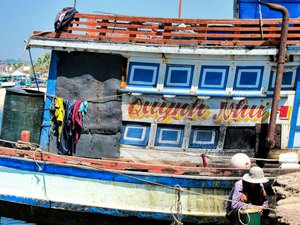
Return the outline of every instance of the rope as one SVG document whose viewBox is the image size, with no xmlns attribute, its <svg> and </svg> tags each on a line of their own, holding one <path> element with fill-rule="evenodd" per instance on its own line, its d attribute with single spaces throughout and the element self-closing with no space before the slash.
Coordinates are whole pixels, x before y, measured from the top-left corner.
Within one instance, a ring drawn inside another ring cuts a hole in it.
<svg viewBox="0 0 300 225">
<path fill-rule="evenodd" d="M 238 218 L 239 222 L 243 225 L 247 225 L 250 224 L 250 217 L 248 213 L 246 213 L 247 215 L 248 221 L 247 219 L 248 222 L 247 223 L 243 223 L 243 222 L 240 217 L 240 211 L 243 209 L 238 209 Z"/>
<path fill-rule="evenodd" d="M 248 157 L 252 160 L 259 160 L 273 162 L 278 162 L 278 160 L 276 159 L 270 159 L 260 158 Z M 205 155 L 206 157 L 217 158 L 229 159 L 233 156 L 225 156 L 209 155 Z M 202 154 L 198 154 L 199 156 Z"/>
<path fill-rule="evenodd" d="M 176 196 L 175 203 L 176 214 L 171 215 L 173 216 L 173 223 L 172 221 L 171 225 L 183 225 L 182 220 L 181 222 L 182 216 L 182 208 L 181 195 L 183 191 L 183 189 L 179 186 L 181 185 L 175 185 L 176 189 L 177 187 L 177 192 Z M 171 210 L 172 212 L 172 208 L 171 206 Z"/>
<path fill-rule="evenodd" d="M 36 159 L 36 152 L 38 152 L 42 153 L 42 150 L 40 148 L 36 148 L 35 152 L 34 150 L 34 155 L 33 159 L 35 163 L 38 168 L 39 171 L 42 171 L 43 169 L 39 164 L 37 160 Z"/>
<path fill-rule="evenodd" d="M 78 165 L 89 168 L 107 172 L 115 174 L 129 178 L 139 181 L 149 184 L 153 185 L 158 186 L 172 190 L 178 191 L 179 190 L 178 186 L 172 186 L 166 185 L 159 183 L 151 181 L 146 180 L 138 177 L 122 173 L 117 170 L 101 168 L 95 168 L 91 166 L 85 164 L 79 163 L 74 163 L 71 161 L 68 162 L 68 163 L 79 166 Z M 181 194 L 185 192 L 186 193 L 188 193 L 196 195 L 201 195 L 201 193 L 200 193 L 186 189 L 180 187 Z M 207 196 L 216 199 L 222 200 L 230 202 L 241 202 L 239 201 L 231 200 L 227 198 L 215 196 Z M 57 155 L 52 153 L 48 153 L 46 154 L 50 154 L 63 158 L 63 156 Z M 252 204 L 244 203 L 242 203 L 246 206 L 252 206 Z M 269 208 L 263 208 L 269 210 L 276 211 L 275 209 Z"/>
<path fill-rule="evenodd" d="M 113 95 L 105 96 L 93 99 L 88 99 L 85 101 L 90 102 L 95 102 L 106 99 L 112 98 L 116 98 L 122 96 L 122 94 L 115 94 L 117 95 Z M 45 95 L 52 98 L 56 98 L 60 96 L 48 94 L 46 93 Z"/>
<path fill-rule="evenodd" d="M 27 144 L 27 146 L 31 146 L 31 149 L 39 148 L 39 144 L 30 142 L 24 142 L 20 141 L 16 142 L 17 141 L 12 141 L 1 139 L 0 138 L 0 142 L 3 142 L 17 145 L 20 144 L 25 144 L 23 145 Z"/>
<path fill-rule="evenodd" d="M 40 152 L 42 156 L 42 151 L 39 147 L 39 145 L 35 143 L 27 142 L 17 141 L 19 142 L 4 140 L 5 139 L 0 139 L 1 142 L 9 143 L 10 144 L 14 144 L 17 148 L 21 149 L 25 149 L 34 150 L 34 152 L 33 159 L 35 163 L 38 168 L 39 171 L 42 171 L 42 167 L 41 167 L 36 159 L 36 153 L 39 152 Z"/>
<path fill-rule="evenodd" d="M 13 141 L 6 140 L 2 139 L 0 139 L 0 142 L 3 142 L 11 144 L 17 144 L 17 142 Z"/>
<path fill-rule="evenodd" d="M 130 175 L 119 172 L 117 170 L 101 168 L 97 168 L 81 163 L 75 163 L 71 161 L 67 163 L 74 165 L 78 166 L 78 165 L 92 169 L 97 170 L 103 171 L 115 174 L 129 178 L 149 184 L 177 191 L 177 199 L 179 199 L 180 200 L 180 204 L 177 204 L 177 206 L 180 206 L 181 204 L 181 197 L 182 193 L 188 193 L 196 195 L 201 195 L 201 193 L 182 188 L 178 185 L 172 186 L 166 185 L 159 183 L 151 181 L 150 181 Z M 34 160 L 36 164 L 39 169 L 39 171 L 42 171 L 42 167 L 37 163 L 39 162 L 35 159 L 36 153 L 36 152 L 40 152 L 41 156 L 43 155 L 43 151 L 38 147 L 37 147 L 34 152 L 33 160 Z M 229 202 L 241 202 L 239 201 L 231 200 L 227 198 L 215 196 L 206 196 L 212 198 L 221 200 Z M 0 139 L 0 141 L 15 144 L 19 143 L 17 142 Z M 56 156 L 57 157 L 63 158 L 64 157 L 53 153 L 47 152 L 47 154 L 51 154 Z M 264 209 L 270 210 L 272 211 L 276 211 L 276 209 L 270 208 L 265 207 Z M 244 203 L 242 203 L 246 206 L 252 206 L 252 204 Z M 179 219 L 176 216 L 180 214 L 176 214 L 175 219 Z M 39 144 L 31 143 L 32 144 L 38 145 Z M 180 209 L 180 207 L 175 208 Z M 212 168 L 215 169 L 217 168 Z"/>
</svg>

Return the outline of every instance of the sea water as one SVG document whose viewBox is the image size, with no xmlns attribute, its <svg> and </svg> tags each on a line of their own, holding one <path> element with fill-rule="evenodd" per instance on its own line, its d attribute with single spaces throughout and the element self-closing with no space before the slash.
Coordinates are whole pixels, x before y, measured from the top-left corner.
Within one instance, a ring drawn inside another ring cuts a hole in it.
<svg viewBox="0 0 300 225">
<path fill-rule="evenodd" d="M 0 216 L 0 225 L 43 225 L 45 224 L 37 223 L 30 223 L 25 221 L 19 220 L 13 218 L 3 217 Z M 86 225 L 88 224 L 83 224 Z M 141 224 L 136 224 L 139 225 Z M 208 224 L 211 225 L 213 224 Z M 53 225 L 55 225 L 54 223 Z"/>
<path fill-rule="evenodd" d="M 18 220 L 11 218 L 4 217 L 0 217 L 0 225 L 38 225 L 34 223 L 29 223 L 25 221 Z"/>
</svg>

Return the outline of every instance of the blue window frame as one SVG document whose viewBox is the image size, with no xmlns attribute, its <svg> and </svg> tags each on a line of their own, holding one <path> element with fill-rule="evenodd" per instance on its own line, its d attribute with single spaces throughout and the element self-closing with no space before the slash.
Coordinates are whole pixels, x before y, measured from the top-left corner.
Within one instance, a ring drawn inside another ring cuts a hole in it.
<svg viewBox="0 0 300 225">
<path fill-rule="evenodd" d="M 141 146 L 146 146 L 148 143 L 149 138 L 150 124 L 146 123 L 145 123 L 124 122 L 123 122 L 121 138 L 120 144 L 136 145 Z"/>
<path fill-rule="evenodd" d="M 264 67 L 262 66 L 237 66 L 236 71 L 234 85 L 234 90 L 250 90 L 259 91 L 261 88 L 263 75 L 263 71 Z"/>
<path fill-rule="evenodd" d="M 200 78 L 198 88 L 201 89 L 223 90 L 227 89 L 226 88 L 228 77 L 229 70 L 229 66 L 210 66 L 204 65 L 201 67 Z"/>
<path fill-rule="evenodd" d="M 298 73 L 298 71 L 296 70 L 292 71 L 288 71 L 283 73 L 282 85 L 281 90 L 295 90 L 295 85 L 296 77 Z M 271 71 L 269 83 L 269 91 L 274 91 L 276 77 L 276 73 L 275 71 Z"/>
<path fill-rule="evenodd" d="M 180 147 L 182 146 L 184 130 L 184 126 L 174 125 L 158 125 L 156 133 L 155 144 L 155 146 L 172 147 Z"/>
<path fill-rule="evenodd" d="M 164 87 L 167 88 L 173 88 L 190 89 L 191 87 L 192 80 L 194 71 L 194 66 L 192 65 L 178 65 L 168 64 L 166 70 L 166 74 L 164 83 Z"/>
<path fill-rule="evenodd" d="M 136 87 L 140 86 L 144 87 L 155 88 L 157 83 L 159 71 L 159 68 L 160 64 L 156 63 L 148 63 L 134 62 L 130 62 L 129 65 L 127 80 L 127 86 L 131 86 Z"/>
<path fill-rule="evenodd" d="M 208 127 L 209 128 L 197 127 L 192 127 L 191 132 L 189 143 L 189 147 L 192 148 L 206 148 L 215 149 L 217 146 L 219 136 L 219 132 L 218 128 Z"/>
</svg>

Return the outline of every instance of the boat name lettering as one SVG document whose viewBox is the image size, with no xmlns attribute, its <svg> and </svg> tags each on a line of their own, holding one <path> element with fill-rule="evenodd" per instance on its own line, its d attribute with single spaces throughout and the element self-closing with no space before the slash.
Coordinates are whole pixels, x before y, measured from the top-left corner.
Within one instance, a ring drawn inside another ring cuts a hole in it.
<svg viewBox="0 0 300 225">
<path fill-rule="evenodd" d="M 136 98 L 129 102 L 128 113 L 131 118 L 139 119 L 146 118 L 155 118 L 157 122 L 162 122 L 167 123 L 173 120 L 203 120 L 207 119 L 210 114 L 210 111 L 208 106 L 204 104 L 204 100 L 197 100 L 191 104 L 186 103 L 164 102 L 153 102 L 142 100 L 144 99 Z"/>
<path fill-rule="evenodd" d="M 268 119 L 269 117 L 270 102 L 263 103 L 265 102 L 261 101 L 260 105 L 256 105 L 254 104 L 252 105 L 248 104 L 248 100 L 246 99 L 242 99 L 244 100 L 241 100 L 237 103 L 227 101 L 225 102 L 221 102 L 220 105 L 219 111 L 218 113 L 213 115 L 213 121 L 217 123 L 223 123 L 230 124 L 234 122 L 249 122 L 247 121 L 256 122 L 260 121 L 262 122 Z"/>
<path fill-rule="evenodd" d="M 228 100 L 219 102 L 219 107 L 213 107 L 213 109 L 202 99 L 198 99 L 191 103 L 168 102 L 164 101 L 160 102 L 156 101 L 150 101 L 139 98 L 134 98 L 129 102 L 128 109 L 128 114 L 131 119 L 142 119 L 155 118 L 157 122 L 168 123 L 173 120 L 185 120 L 202 121 L 206 120 L 210 117 L 215 123 L 221 124 L 231 124 L 234 122 L 263 122 L 269 118 L 270 103 L 261 100 L 259 104 L 249 104 L 247 99 L 242 99 L 237 102 Z"/>
</svg>

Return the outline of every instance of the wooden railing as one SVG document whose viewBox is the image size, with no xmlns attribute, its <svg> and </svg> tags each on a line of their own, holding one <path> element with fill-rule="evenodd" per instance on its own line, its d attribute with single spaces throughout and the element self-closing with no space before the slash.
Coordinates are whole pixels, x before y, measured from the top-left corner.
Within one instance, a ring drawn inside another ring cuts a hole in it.
<svg viewBox="0 0 300 225">
<path fill-rule="evenodd" d="M 49 33 L 39 35 L 47 37 L 85 40 L 90 39 L 98 41 L 129 43 L 135 43 L 167 45 L 209 45 L 232 46 L 254 45 L 255 46 L 273 46 L 278 44 L 280 37 L 281 23 L 281 19 L 265 19 L 261 20 L 255 19 L 176 19 L 126 16 L 118 15 L 88 14 L 76 13 L 73 21 L 62 31 L 58 33 Z M 300 19 L 290 19 L 287 45 L 296 45 L 300 44 Z"/>
</svg>

